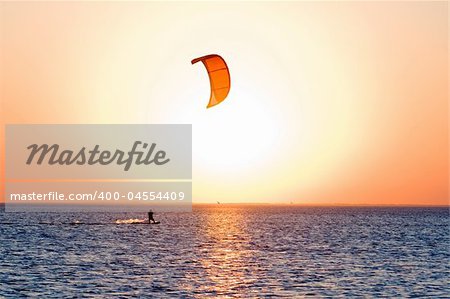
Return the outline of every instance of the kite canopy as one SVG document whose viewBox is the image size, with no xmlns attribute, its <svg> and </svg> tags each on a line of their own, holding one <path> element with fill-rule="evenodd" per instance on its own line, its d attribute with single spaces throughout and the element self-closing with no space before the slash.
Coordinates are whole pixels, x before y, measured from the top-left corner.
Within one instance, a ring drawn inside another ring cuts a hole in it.
<svg viewBox="0 0 450 299">
<path fill-rule="evenodd" d="M 200 57 L 192 60 L 191 63 L 194 64 L 200 61 L 203 63 L 207 70 L 210 81 L 211 91 L 210 99 L 207 108 L 214 106 L 225 100 L 230 90 L 230 76 L 228 68 L 226 63 L 224 59 L 220 56 L 215 54 Z"/>
</svg>

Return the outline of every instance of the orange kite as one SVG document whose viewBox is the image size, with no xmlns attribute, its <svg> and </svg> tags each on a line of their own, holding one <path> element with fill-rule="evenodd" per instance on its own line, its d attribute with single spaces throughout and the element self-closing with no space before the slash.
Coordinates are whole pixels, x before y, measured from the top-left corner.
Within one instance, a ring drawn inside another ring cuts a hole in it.
<svg viewBox="0 0 450 299">
<path fill-rule="evenodd" d="M 191 63 L 194 64 L 200 61 L 204 64 L 207 70 L 210 81 L 211 93 L 209 102 L 207 108 L 214 106 L 225 100 L 230 90 L 230 76 L 228 68 L 226 63 L 224 59 L 220 56 L 215 54 L 200 57 L 192 60 Z"/>
</svg>

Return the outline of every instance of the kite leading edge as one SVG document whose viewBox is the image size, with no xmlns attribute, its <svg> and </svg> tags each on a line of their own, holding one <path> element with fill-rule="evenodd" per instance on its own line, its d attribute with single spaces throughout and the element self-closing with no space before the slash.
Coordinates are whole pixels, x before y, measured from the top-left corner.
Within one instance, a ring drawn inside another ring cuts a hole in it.
<svg viewBox="0 0 450 299">
<path fill-rule="evenodd" d="M 220 56 L 215 54 L 211 54 L 197 58 L 192 60 L 191 63 L 194 64 L 200 61 L 203 63 L 207 70 L 210 82 L 211 92 L 210 99 L 207 108 L 213 107 L 223 101 L 227 96 L 230 90 L 231 83 L 229 71 L 226 63 L 224 59 Z"/>
</svg>

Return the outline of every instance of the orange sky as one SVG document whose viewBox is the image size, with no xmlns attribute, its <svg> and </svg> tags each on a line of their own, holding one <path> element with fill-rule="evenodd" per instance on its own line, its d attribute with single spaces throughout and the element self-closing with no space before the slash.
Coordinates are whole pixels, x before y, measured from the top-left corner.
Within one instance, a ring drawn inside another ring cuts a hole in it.
<svg viewBox="0 0 450 299">
<path fill-rule="evenodd" d="M 448 205 L 448 6 L 447 2 L 347 2 L 179 3 L 133 2 L 97 3 L 79 2 L 61 3 L 1 2 L 0 7 L 0 69 L 1 123 L 8 123 L 193 123 L 193 182 L 194 202 L 293 202 L 301 204 L 401 204 Z M 190 65 L 191 59 L 211 53 L 218 53 L 227 60 L 232 80 L 232 88 L 226 101 L 215 107 L 205 110 L 209 94 L 209 84 L 206 72 L 201 65 Z M 0 167 L 4 173 L 4 153 L 2 149 Z M 4 144 L 3 130 L 0 136 Z"/>
</svg>

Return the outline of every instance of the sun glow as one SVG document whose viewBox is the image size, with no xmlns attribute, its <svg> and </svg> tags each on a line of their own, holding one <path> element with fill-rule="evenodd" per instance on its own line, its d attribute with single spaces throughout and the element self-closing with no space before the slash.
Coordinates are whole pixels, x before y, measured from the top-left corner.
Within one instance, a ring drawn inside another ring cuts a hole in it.
<svg viewBox="0 0 450 299">
<path fill-rule="evenodd" d="M 20 5 L 6 1 L 1 7 L 2 43 L 2 121 L 6 123 L 185 123 L 193 125 L 193 197 L 195 202 L 220 200 L 226 202 L 272 202 L 370 204 L 448 204 L 448 29 L 447 2 L 352 2 L 336 4 L 331 2 L 242 3 L 76 2 Z M 193 58 L 214 53 L 221 55 L 227 62 L 231 77 L 231 89 L 226 101 L 206 110 L 210 94 L 209 79 L 202 65 L 190 65 Z"/>
</svg>

